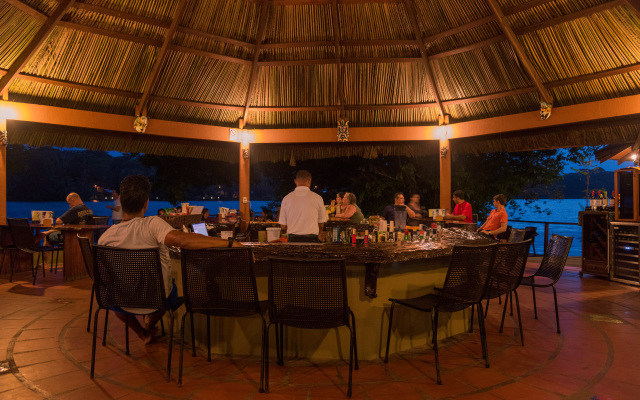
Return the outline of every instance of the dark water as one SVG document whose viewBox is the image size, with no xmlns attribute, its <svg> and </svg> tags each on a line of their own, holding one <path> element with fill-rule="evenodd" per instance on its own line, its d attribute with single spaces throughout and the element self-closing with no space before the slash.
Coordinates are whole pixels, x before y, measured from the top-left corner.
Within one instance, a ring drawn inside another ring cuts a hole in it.
<svg viewBox="0 0 640 400">
<path fill-rule="evenodd" d="M 510 221 L 517 219 L 530 221 L 569 222 L 578 223 L 578 211 L 583 210 L 586 203 L 585 199 L 565 199 L 561 200 L 539 200 L 526 207 L 524 201 L 519 200 L 515 201 L 519 206 L 518 210 L 507 209 Z M 58 202 L 38 202 L 34 203 L 22 202 L 7 202 L 7 214 L 9 218 L 30 218 L 31 210 L 54 211 L 54 218 L 58 217 L 68 209 L 68 204 L 64 201 Z M 571 249 L 570 256 L 580 256 L 582 247 L 581 234 L 581 227 L 572 225 L 557 225 L 551 224 L 549 235 L 556 233 L 562 235 L 575 237 Z M 209 209 L 212 214 L 217 214 L 219 207 L 226 207 L 231 209 L 240 207 L 238 201 L 217 201 L 191 200 L 189 205 L 201 205 Z M 515 228 L 523 228 L 527 226 L 535 226 L 539 234 L 535 241 L 536 253 L 543 254 L 544 223 L 524 223 L 510 222 L 509 224 Z M 88 202 L 87 205 L 93 210 L 95 215 L 111 215 L 111 211 L 105 207 L 113 202 L 108 201 L 101 201 L 99 202 Z M 150 201 L 146 215 L 155 215 L 158 209 L 172 207 L 170 203 L 163 201 Z M 270 201 L 251 201 L 251 211 L 261 212 L 261 207 L 265 205 Z M 538 212 L 536 206 L 548 212 Z"/>
</svg>

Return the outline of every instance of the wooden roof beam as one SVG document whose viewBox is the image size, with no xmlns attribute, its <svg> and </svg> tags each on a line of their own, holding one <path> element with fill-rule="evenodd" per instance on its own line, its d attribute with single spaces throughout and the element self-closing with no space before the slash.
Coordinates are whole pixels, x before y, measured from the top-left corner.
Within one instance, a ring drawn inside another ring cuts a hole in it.
<svg viewBox="0 0 640 400">
<path fill-rule="evenodd" d="M 250 77 L 241 125 L 246 125 L 250 104 L 257 78 L 257 74 L 259 65 L 258 61 L 259 59 L 261 47 L 265 35 L 267 22 L 267 17 L 270 10 L 271 2 L 266 0 L 261 2 L 260 13 L 254 51 L 254 57 L 251 69 Z"/>
<path fill-rule="evenodd" d="M 544 86 L 542 80 L 532 64 L 507 21 L 500 7 L 495 0 L 487 0 L 488 3 L 496 16 L 501 27 L 518 56 L 523 67 L 535 85 L 541 97 L 545 102 L 552 103 L 553 99 Z"/>
<path fill-rule="evenodd" d="M 141 99 L 135 109 L 135 115 L 140 115 L 146 108 L 149 97 L 160 75 L 160 70 L 166 56 L 167 51 L 173 36 L 178 26 L 187 2 L 187 0 L 180 0 L 176 8 L 175 14 L 170 26 L 166 33 L 162 46 L 159 51 L 155 62 L 151 72 L 146 81 Z"/>
<path fill-rule="evenodd" d="M 14 61 L 8 71 L 0 80 L 0 93 L 4 91 L 10 84 L 16 76 L 19 73 L 41 46 L 68 9 L 74 2 L 74 0 L 62 0 L 52 14 L 39 29 L 24 49 Z"/>
<path fill-rule="evenodd" d="M 630 8 L 639 19 L 640 17 L 640 0 L 626 0 L 625 2 Z"/>
<path fill-rule="evenodd" d="M 431 71 L 428 54 L 424 44 L 424 40 L 421 33 L 417 20 L 414 5 L 412 0 L 405 0 L 404 3 L 405 9 L 415 36 L 417 44 L 420 50 L 425 67 L 426 77 L 441 116 L 445 116 L 445 111 L 440 99 L 440 98 L 433 75 Z"/>
</svg>

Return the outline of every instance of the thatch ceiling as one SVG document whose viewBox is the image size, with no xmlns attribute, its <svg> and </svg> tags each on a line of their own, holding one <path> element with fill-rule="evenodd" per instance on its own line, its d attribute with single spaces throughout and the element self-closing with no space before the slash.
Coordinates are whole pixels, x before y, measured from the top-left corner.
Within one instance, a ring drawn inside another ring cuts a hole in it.
<svg viewBox="0 0 640 400">
<path fill-rule="evenodd" d="M 539 110 L 542 98 L 552 99 L 557 107 L 640 94 L 640 0 L 137 0 L 0 0 L 0 85 L 7 87 L 9 100 L 125 115 L 146 111 L 149 118 L 221 126 L 236 127 L 243 116 L 249 128 L 307 128 L 334 127 L 342 114 L 353 127 L 434 125 L 442 112 L 450 115 L 453 123 Z M 42 39 L 42 43 L 21 66 L 21 54 L 48 24 L 51 28 Z"/>
</svg>

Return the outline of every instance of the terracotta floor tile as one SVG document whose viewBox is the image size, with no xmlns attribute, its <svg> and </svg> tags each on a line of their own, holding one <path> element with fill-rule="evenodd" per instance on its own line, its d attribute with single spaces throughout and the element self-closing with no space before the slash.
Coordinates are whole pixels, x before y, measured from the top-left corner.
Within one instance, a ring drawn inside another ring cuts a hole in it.
<svg viewBox="0 0 640 400">
<path fill-rule="evenodd" d="M 2 393 L 14 389 L 24 387 L 23 383 L 18 380 L 13 374 L 7 373 L 0 376 L 0 397 L 2 397 Z"/>
<path fill-rule="evenodd" d="M 4 400 L 39 400 L 43 398 L 41 394 L 35 392 L 28 389 L 24 387 L 19 387 L 21 388 L 17 388 L 3 392 L 0 392 L 0 397 Z"/>
<path fill-rule="evenodd" d="M 14 358 L 16 365 L 23 367 L 24 366 L 33 365 L 55 360 L 60 360 L 66 358 L 57 347 L 52 349 L 38 350 L 15 354 L 14 353 Z"/>
<path fill-rule="evenodd" d="M 71 391 L 89 386 L 93 387 L 93 382 L 85 372 L 76 370 L 76 371 L 58 375 L 40 380 L 35 382 L 36 385 L 50 393 L 56 395 L 65 392 Z"/>
<path fill-rule="evenodd" d="M 547 400 L 560 400 L 563 396 L 542 389 L 522 382 L 517 382 L 512 384 L 498 387 L 491 391 L 491 394 L 505 400 L 538 400 L 542 399 Z"/>
</svg>

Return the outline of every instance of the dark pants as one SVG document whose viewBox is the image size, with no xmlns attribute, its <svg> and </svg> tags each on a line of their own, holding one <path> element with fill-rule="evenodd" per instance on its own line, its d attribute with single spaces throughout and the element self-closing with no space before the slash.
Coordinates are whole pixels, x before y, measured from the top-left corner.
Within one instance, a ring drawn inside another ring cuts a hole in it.
<svg viewBox="0 0 640 400">
<path fill-rule="evenodd" d="M 304 235 L 288 234 L 288 242 L 292 243 L 296 242 L 297 243 L 320 243 L 320 241 L 317 235 L 312 234 L 308 235 Z"/>
</svg>

